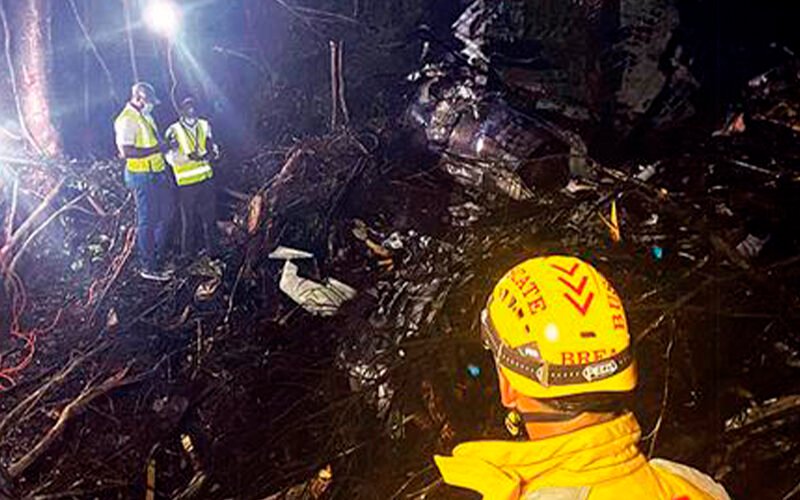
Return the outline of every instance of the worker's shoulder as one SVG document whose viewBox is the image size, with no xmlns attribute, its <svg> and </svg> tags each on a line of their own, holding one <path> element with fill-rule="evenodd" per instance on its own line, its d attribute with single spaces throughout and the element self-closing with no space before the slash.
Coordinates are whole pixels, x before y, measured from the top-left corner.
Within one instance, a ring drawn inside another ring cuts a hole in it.
<svg viewBox="0 0 800 500">
<path fill-rule="evenodd" d="M 138 117 L 136 113 L 132 110 L 131 110 L 129 106 L 125 106 L 117 115 L 114 122 L 132 121 L 136 121 Z"/>
<path fill-rule="evenodd" d="M 687 482 L 713 499 L 718 500 L 731 500 L 723 486 L 707 475 L 692 467 L 665 459 L 655 458 L 649 461 L 649 465 L 657 470 L 679 478 Z"/>
</svg>

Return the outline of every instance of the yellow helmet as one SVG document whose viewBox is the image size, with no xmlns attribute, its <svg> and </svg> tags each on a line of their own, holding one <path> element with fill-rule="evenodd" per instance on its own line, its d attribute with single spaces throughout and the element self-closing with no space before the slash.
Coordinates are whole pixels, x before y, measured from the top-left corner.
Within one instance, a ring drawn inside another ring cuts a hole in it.
<svg viewBox="0 0 800 500">
<path fill-rule="evenodd" d="M 566 256 L 549 256 L 530 259 L 512 268 L 496 285 L 481 316 L 481 328 L 484 342 L 493 353 L 496 363 L 513 388 L 522 394 L 539 399 L 603 392 L 626 392 L 635 389 L 637 378 L 625 313 L 620 299 L 613 288 L 595 268 L 577 258 Z"/>
</svg>

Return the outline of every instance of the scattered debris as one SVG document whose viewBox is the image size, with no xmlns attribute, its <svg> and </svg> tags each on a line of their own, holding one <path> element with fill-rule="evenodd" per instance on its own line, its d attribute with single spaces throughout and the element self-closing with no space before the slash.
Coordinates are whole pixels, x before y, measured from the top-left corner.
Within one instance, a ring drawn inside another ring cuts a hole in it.
<svg viewBox="0 0 800 500">
<path fill-rule="evenodd" d="M 480 215 L 484 213 L 484 209 L 478 205 L 470 201 L 469 201 L 461 205 L 448 207 L 451 217 L 451 221 L 454 226 L 465 227 L 479 220 Z"/>
<path fill-rule="evenodd" d="M 613 242 L 617 243 L 621 241 L 621 232 L 620 228 L 619 219 L 617 213 L 616 201 L 611 201 L 610 214 L 608 220 L 601 214 L 599 214 L 600 218 L 607 227 L 608 228 L 610 237 Z"/>
<path fill-rule="evenodd" d="M 795 75 L 772 72 L 749 91 L 742 126 L 711 138 L 705 129 L 691 151 L 679 151 L 639 168 L 640 161 L 611 166 L 589 159 L 577 128 L 517 108 L 479 79 L 476 71 L 433 64 L 426 71 L 410 113 L 437 154 L 438 169 L 408 160 L 391 149 L 399 130 L 353 131 L 303 139 L 277 154 L 261 154 L 237 167 L 245 185 L 225 199 L 230 204 L 221 260 L 202 258 L 176 268 L 176 278 L 161 285 L 138 280 L 133 265 L 132 203 L 114 162 L 9 166 L 0 201 L 2 247 L 0 325 L 7 334 L 0 338 L 0 493 L 11 484 L 23 498 L 79 491 L 73 496 L 167 495 L 176 498 L 321 498 L 327 495 L 360 498 L 406 497 L 415 489 L 431 495 L 439 486 L 429 467 L 432 453 L 465 438 L 505 436 L 490 365 L 473 330 L 489 284 L 514 261 L 549 251 L 584 255 L 605 272 L 624 295 L 642 366 L 643 384 L 636 406 L 651 447 L 664 456 L 692 456 L 698 465 L 713 464 L 731 491 L 744 495 L 760 467 L 769 467 L 770 484 L 758 487 L 764 498 L 780 498 L 795 489 L 800 455 L 796 398 L 799 242 L 793 223 L 798 197 L 795 100 L 785 97 L 800 88 Z M 649 96 L 668 85 L 690 91 L 686 56 L 674 53 L 673 74 L 645 85 Z M 664 44 L 673 22 L 645 37 L 644 46 Z M 469 50 L 478 67 L 493 57 L 482 42 Z M 476 9 L 468 31 L 478 33 L 483 13 Z M 632 116 L 648 108 L 629 95 Z M 625 73 L 629 85 L 642 76 L 638 70 Z"/>
<path fill-rule="evenodd" d="M 770 237 L 768 236 L 760 238 L 752 234 L 748 234 L 745 239 L 736 246 L 736 251 L 744 257 L 748 259 L 752 259 L 758 256 L 766 243 L 769 241 Z"/>
<path fill-rule="evenodd" d="M 341 305 L 356 296 L 356 290 L 333 278 L 326 278 L 323 283 L 298 276 L 299 267 L 292 261 L 299 259 L 312 259 L 313 255 L 307 252 L 285 247 L 279 247 L 268 256 L 272 259 L 285 260 L 279 284 L 280 289 L 307 311 L 315 315 L 328 316 L 335 314 Z"/>
<path fill-rule="evenodd" d="M 333 474 L 330 465 L 318 471 L 314 478 L 304 483 L 296 485 L 280 493 L 266 497 L 262 500 L 317 500 L 323 497 L 330 487 L 333 480 Z"/>
</svg>

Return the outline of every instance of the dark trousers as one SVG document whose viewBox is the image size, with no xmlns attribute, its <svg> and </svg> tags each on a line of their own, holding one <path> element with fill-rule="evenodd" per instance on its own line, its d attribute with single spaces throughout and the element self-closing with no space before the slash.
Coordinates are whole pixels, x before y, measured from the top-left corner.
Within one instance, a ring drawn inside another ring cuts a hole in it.
<svg viewBox="0 0 800 500">
<path fill-rule="evenodd" d="M 168 242 L 170 225 L 174 214 L 175 202 L 172 182 L 165 172 L 164 174 L 141 174 L 147 177 L 140 178 L 134 183 L 130 184 L 135 197 L 137 218 L 137 251 L 143 266 L 149 269 L 159 269 L 163 263 Z"/>
<path fill-rule="evenodd" d="M 211 256 L 216 255 L 218 237 L 216 223 L 216 197 L 212 180 L 206 180 L 195 184 L 178 187 L 178 193 L 182 210 L 182 219 L 181 250 L 184 255 L 192 255 L 198 253 L 202 248 Z"/>
</svg>

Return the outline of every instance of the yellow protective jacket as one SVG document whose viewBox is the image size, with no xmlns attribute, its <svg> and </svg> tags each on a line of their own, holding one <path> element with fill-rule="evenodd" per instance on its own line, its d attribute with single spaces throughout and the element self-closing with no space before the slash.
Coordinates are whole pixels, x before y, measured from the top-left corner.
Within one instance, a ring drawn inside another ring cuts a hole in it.
<svg viewBox="0 0 800 500">
<path fill-rule="evenodd" d="M 640 437 L 640 429 L 633 414 L 626 414 L 611 421 L 582 429 L 565 435 L 536 441 L 519 442 L 503 441 L 480 441 L 464 443 L 455 448 L 452 457 L 436 456 L 435 461 L 446 483 L 480 492 L 485 500 L 595 500 L 652 499 L 683 500 L 730 499 L 724 489 L 711 478 L 690 467 L 660 459 L 647 461 L 637 447 Z"/>
</svg>

